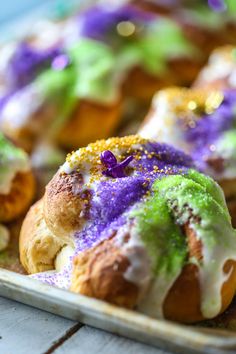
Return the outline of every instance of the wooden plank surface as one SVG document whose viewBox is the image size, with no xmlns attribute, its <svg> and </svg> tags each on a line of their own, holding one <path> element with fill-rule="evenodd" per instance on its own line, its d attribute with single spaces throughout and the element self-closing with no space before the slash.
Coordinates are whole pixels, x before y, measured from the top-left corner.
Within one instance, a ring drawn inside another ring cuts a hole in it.
<svg viewBox="0 0 236 354">
<path fill-rule="evenodd" d="M 55 350 L 54 354 L 118 354 L 122 353 L 127 354 L 168 354 L 167 352 L 162 350 L 121 337 L 87 326 L 83 326 L 83 327 L 60 346 Z"/>
<path fill-rule="evenodd" d="M 0 353 L 3 354 L 52 354 L 115 354 L 120 353 L 131 354 L 165 354 L 167 352 L 115 335 L 71 321 L 43 311 L 0 297 Z"/>
<path fill-rule="evenodd" d="M 32 308 L 16 302 L 5 299 L 0 297 L 0 354 L 39 354 L 46 353 L 48 349 L 69 331 L 77 325 L 75 322 Z"/>
</svg>

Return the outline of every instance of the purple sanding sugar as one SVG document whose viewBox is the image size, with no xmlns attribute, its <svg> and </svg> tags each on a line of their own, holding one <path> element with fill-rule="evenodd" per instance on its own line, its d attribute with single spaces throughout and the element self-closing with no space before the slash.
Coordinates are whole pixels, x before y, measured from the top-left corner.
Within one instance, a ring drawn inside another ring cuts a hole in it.
<svg viewBox="0 0 236 354">
<path fill-rule="evenodd" d="M 78 21 L 80 29 L 80 33 L 82 36 L 98 40 L 105 41 L 107 40 L 107 35 L 116 33 L 116 26 L 121 22 L 129 21 L 138 24 L 144 25 L 155 19 L 155 16 L 150 13 L 145 12 L 131 5 L 126 5 L 110 9 L 106 7 L 97 5 L 78 16 Z"/>
<path fill-rule="evenodd" d="M 133 159 L 129 166 L 132 170 L 131 175 L 121 178 L 110 178 L 96 182 L 94 189 L 89 218 L 93 222 L 87 227 L 81 231 L 76 232 L 75 236 L 77 247 L 76 252 L 82 251 L 87 248 L 91 247 L 102 240 L 110 237 L 112 233 L 125 223 L 128 219 L 123 215 L 131 208 L 151 189 L 152 184 L 156 178 L 161 178 L 166 175 L 173 174 L 186 173 L 189 167 L 193 166 L 192 159 L 180 151 L 176 150 L 166 144 L 148 143 L 144 146 L 145 154 L 142 154 L 140 160 Z"/>
<path fill-rule="evenodd" d="M 223 132 L 231 129 L 235 122 L 236 114 L 236 91 L 232 90 L 228 90 L 224 92 L 224 97 L 223 101 L 219 107 L 213 113 L 204 116 L 196 122 L 195 128 L 190 128 L 186 130 L 185 135 L 186 141 L 192 145 L 192 158 L 196 161 L 198 166 L 201 170 L 205 170 L 205 160 L 211 153 L 210 147 L 221 137 Z"/>
<path fill-rule="evenodd" d="M 88 222 L 83 229 L 76 232 L 74 236 L 75 244 L 75 255 L 98 244 L 114 235 L 121 227 L 127 223 L 129 217 L 129 213 L 142 199 L 150 189 L 155 180 L 170 174 L 186 174 L 189 168 L 194 166 L 191 158 L 182 152 L 175 149 L 165 144 L 153 143 L 148 143 L 142 146 L 143 150 L 140 150 L 140 159 L 133 159 L 126 170 L 127 176 L 120 178 L 104 178 L 101 173 L 101 179 L 94 183 L 91 196 L 90 209 L 88 217 Z M 71 264 L 59 273 L 45 273 L 45 279 L 43 272 L 33 277 L 52 285 L 59 286 L 63 283 L 70 284 L 71 268 Z M 117 162 L 111 155 L 110 164 Z"/>
<path fill-rule="evenodd" d="M 1 97 L 0 98 L 0 114 L 1 112 L 1 111 L 6 104 L 10 99 L 14 93 L 14 92 L 10 93 L 9 93 Z M 0 118 L 1 120 L 1 116 Z"/>
<path fill-rule="evenodd" d="M 222 12 L 226 10 L 227 8 L 226 4 L 224 0 L 208 0 L 208 5 L 216 12 Z"/>
<path fill-rule="evenodd" d="M 58 48 L 52 48 L 44 50 L 36 50 L 26 43 L 20 43 L 10 61 L 9 62 L 7 72 L 9 83 L 11 88 L 16 89 L 20 88 L 26 85 L 31 81 L 44 69 L 50 67 L 52 60 L 56 57 L 61 54 L 61 50 Z"/>
</svg>

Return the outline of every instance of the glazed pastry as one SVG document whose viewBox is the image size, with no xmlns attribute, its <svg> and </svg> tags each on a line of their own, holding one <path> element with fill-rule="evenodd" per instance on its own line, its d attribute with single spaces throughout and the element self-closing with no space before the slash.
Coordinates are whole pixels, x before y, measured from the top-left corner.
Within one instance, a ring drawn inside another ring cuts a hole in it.
<svg viewBox="0 0 236 354">
<path fill-rule="evenodd" d="M 20 237 L 20 250 L 21 262 L 29 274 L 38 273 L 31 276 L 41 281 L 79 293 L 130 308 L 134 308 L 153 317 L 162 317 L 183 322 L 194 322 L 215 316 L 226 309 L 235 293 L 236 271 L 236 233 L 230 223 L 230 218 L 221 188 L 211 179 L 194 170 L 191 158 L 172 147 L 135 136 L 98 141 L 67 156 L 66 161 L 48 185 L 44 197 L 31 208 L 24 221 Z"/>
<path fill-rule="evenodd" d="M 16 147 L 1 134 L 0 135 L 0 206 L 0 250 L 6 249 L 9 239 L 9 232 L 8 228 L 5 224 L 17 219 L 24 213 L 29 206 L 34 194 L 34 179 L 30 169 L 29 159 L 24 151 Z"/>
<path fill-rule="evenodd" d="M 213 91 L 194 89 L 173 88 L 161 91 L 154 99 L 150 112 L 139 132 L 141 136 L 156 139 L 163 142 L 170 143 L 176 147 L 182 149 L 193 157 L 199 170 L 211 176 L 218 181 L 224 190 L 234 224 L 236 225 L 236 190 L 235 186 L 236 174 L 236 152 L 235 109 L 236 93 L 234 90 L 222 91 Z"/>
<path fill-rule="evenodd" d="M 26 43 L 20 43 L 15 49 L 8 62 L 5 78 L 7 90 L 0 100 L 0 129 L 8 136 L 14 139 L 27 151 L 31 151 L 38 142 L 43 139 L 68 149 L 89 143 L 89 141 L 108 136 L 116 126 L 120 116 L 120 95 L 118 91 L 110 93 L 111 80 L 109 76 L 111 71 L 110 57 L 105 48 L 99 44 L 91 46 L 87 43 L 80 42 L 66 50 L 59 46 L 43 50 L 38 50 Z M 91 62 L 95 61 L 96 65 L 90 66 Z"/>
<path fill-rule="evenodd" d="M 184 33 L 176 21 L 144 11 L 132 5 L 114 6 L 109 7 L 100 5 L 96 5 L 78 16 L 70 25 L 68 29 L 68 42 L 79 40 L 78 37 L 86 38 L 92 42 L 96 41 L 104 44 L 110 52 L 114 59 L 113 64 L 113 69 L 118 80 L 115 84 L 120 85 L 123 83 L 124 91 L 127 96 L 141 99 L 145 101 L 150 99 L 157 89 L 175 83 L 186 83 L 184 74 L 191 76 L 191 80 L 195 77 L 202 63 L 201 56 L 186 38 Z M 179 75 L 177 68 L 185 64 L 189 62 L 188 71 Z"/>
<path fill-rule="evenodd" d="M 182 28 L 187 38 L 198 47 L 202 55 L 206 60 L 206 56 L 216 47 L 225 43 L 235 43 L 235 37 L 232 32 L 232 29 L 234 22 L 235 11 L 231 5 L 226 8 L 226 5 L 218 3 L 218 4 L 215 3 L 208 7 L 207 0 L 199 1 L 181 1 L 169 0 L 165 1 L 151 0 L 142 0 L 140 1 L 133 1 L 136 5 L 150 12 L 158 13 L 163 13 L 170 18 L 178 22 Z M 231 31 L 227 28 L 230 27 Z"/>
<path fill-rule="evenodd" d="M 202 70 L 199 74 L 193 86 L 197 88 L 214 89 L 223 89 L 225 88 L 236 89 L 236 47 L 227 45 L 229 46 L 224 46 L 216 49 L 210 56 L 208 64 Z"/>
</svg>

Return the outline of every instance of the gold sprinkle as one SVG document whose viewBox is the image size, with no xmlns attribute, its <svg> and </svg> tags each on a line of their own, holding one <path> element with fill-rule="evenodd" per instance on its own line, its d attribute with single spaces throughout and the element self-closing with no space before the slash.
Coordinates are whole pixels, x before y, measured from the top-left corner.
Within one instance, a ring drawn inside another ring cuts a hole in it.
<svg viewBox="0 0 236 354">
<path fill-rule="evenodd" d="M 207 114 L 214 112 L 214 110 L 218 108 L 222 102 L 224 98 L 224 96 L 221 92 L 217 91 L 215 91 L 210 94 L 206 100 L 205 105 L 205 110 Z"/>
<path fill-rule="evenodd" d="M 120 21 L 122 22 L 118 23 L 117 28 L 116 26 L 118 34 L 124 37 L 127 37 L 133 35 L 135 33 L 136 27 L 134 23 L 130 21 Z"/>
<path fill-rule="evenodd" d="M 190 110 L 195 110 L 197 107 L 197 103 L 196 102 L 191 100 L 190 102 L 189 100 L 188 107 Z"/>
</svg>

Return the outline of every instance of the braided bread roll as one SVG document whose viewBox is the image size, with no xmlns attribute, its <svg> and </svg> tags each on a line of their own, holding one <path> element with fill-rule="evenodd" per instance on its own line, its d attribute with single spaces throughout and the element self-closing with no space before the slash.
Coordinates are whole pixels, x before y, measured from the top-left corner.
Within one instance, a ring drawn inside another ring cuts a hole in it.
<svg viewBox="0 0 236 354">
<path fill-rule="evenodd" d="M 163 317 L 182 322 L 193 322 L 214 317 L 226 309 L 235 293 L 236 275 L 236 234 L 230 223 L 230 218 L 221 189 L 213 180 L 194 170 L 191 158 L 170 146 L 134 136 L 99 141 L 68 155 L 66 162 L 59 170 L 46 188 L 45 196 L 32 207 L 24 221 L 20 237 L 20 253 L 21 261 L 28 273 L 38 280 L 82 294 L 104 300 L 120 306 L 134 308 L 153 317 Z"/>
</svg>

